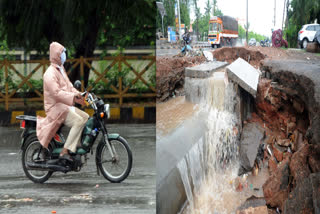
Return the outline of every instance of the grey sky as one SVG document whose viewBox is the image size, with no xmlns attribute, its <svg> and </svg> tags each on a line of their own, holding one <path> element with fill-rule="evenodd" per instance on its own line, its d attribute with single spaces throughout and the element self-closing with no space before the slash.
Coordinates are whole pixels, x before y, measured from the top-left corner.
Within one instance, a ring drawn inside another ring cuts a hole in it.
<svg viewBox="0 0 320 214">
<path fill-rule="evenodd" d="M 276 23 L 275 28 L 273 23 L 274 15 L 274 0 L 248 0 L 249 10 L 249 21 L 250 25 L 249 31 L 253 31 L 262 35 L 271 36 L 271 30 L 272 28 L 277 29 L 281 28 L 284 4 L 284 0 L 276 0 Z M 228 15 L 240 19 L 239 23 L 243 26 L 246 21 L 246 0 L 217 0 L 219 9 L 221 9 L 224 15 Z M 204 10 L 207 0 L 198 0 L 198 5 L 202 14 L 204 13 Z M 194 19 L 194 12 L 192 7 L 191 12 L 191 19 Z M 211 4 L 214 1 L 210 0 Z"/>
</svg>

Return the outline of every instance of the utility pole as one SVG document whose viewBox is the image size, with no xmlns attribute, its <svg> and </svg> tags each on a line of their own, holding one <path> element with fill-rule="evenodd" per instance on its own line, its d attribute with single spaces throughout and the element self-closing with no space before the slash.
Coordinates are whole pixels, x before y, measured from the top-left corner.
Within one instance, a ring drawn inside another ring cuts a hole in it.
<svg viewBox="0 0 320 214">
<path fill-rule="evenodd" d="M 164 34 L 163 19 L 164 15 L 166 15 L 166 13 L 165 9 L 163 5 L 163 2 L 156 2 L 156 4 L 161 15 L 162 21 L 162 33 L 164 38 Z"/>
<path fill-rule="evenodd" d="M 276 17 L 276 0 L 274 0 L 274 29 L 275 31 Z"/>
<path fill-rule="evenodd" d="M 181 28 L 180 15 L 180 6 L 179 1 L 181 0 L 177 0 L 178 6 L 178 17 L 179 31 L 179 39 L 181 39 Z"/>
<path fill-rule="evenodd" d="M 282 25 L 282 31 L 283 31 L 284 17 L 286 5 L 286 0 L 284 0 L 283 14 Z"/>
<path fill-rule="evenodd" d="M 246 2 L 246 7 L 247 5 L 246 10 L 246 43 L 248 46 L 248 0 Z"/>
</svg>

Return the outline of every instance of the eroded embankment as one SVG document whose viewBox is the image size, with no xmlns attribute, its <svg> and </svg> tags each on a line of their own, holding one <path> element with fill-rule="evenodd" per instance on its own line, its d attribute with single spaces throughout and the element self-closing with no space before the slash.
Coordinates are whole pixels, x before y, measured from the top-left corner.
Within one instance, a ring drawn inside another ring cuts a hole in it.
<svg viewBox="0 0 320 214">
<path fill-rule="evenodd" d="M 224 47 L 213 52 L 213 56 L 218 60 L 216 61 L 227 61 L 225 62 L 231 63 L 240 57 L 249 63 L 256 68 L 258 68 L 261 60 L 265 59 L 265 55 L 260 52 L 261 51 L 253 50 L 249 50 L 248 48 L 240 47 Z"/>
<path fill-rule="evenodd" d="M 195 57 L 170 57 L 172 58 L 164 57 L 157 57 L 156 66 L 156 75 L 157 81 L 156 85 L 157 89 L 157 102 L 161 102 L 166 100 L 175 95 L 179 95 L 181 89 L 183 89 L 184 81 L 184 73 L 185 67 L 192 67 L 198 65 L 202 63 L 206 60 L 204 56 L 197 56 Z"/>
<path fill-rule="evenodd" d="M 266 60 L 261 63 L 262 65 L 263 76 L 267 77 L 260 80 L 256 105 L 257 114 L 271 131 L 268 137 L 267 143 L 271 146 L 275 159 L 271 156 L 268 161 L 270 176 L 263 186 L 264 196 L 268 205 L 281 210 L 285 213 L 318 213 L 317 203 L 320 199 L 320 172 L 320 120 L 319 116 L 320 102 L 320 65 L 318 62 L 279 60 Z"/>
</svg>

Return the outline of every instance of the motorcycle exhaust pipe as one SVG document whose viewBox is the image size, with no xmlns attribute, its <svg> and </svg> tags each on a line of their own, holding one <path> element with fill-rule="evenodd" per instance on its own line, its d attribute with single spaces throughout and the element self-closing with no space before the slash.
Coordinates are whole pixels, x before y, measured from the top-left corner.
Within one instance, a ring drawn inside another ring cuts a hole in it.
<svg viewBox="0 0 320 214">
<path fill-rule="evenodd" d="M 32 170 L 36 170 L 51 171 L 58 171 L 66 173 L 66 172 L 70 171 L 67 167 L 54 164 L 40 163 L 27 162 L 26 165 L 28 168 L 28 169 Z"/>
</svg>

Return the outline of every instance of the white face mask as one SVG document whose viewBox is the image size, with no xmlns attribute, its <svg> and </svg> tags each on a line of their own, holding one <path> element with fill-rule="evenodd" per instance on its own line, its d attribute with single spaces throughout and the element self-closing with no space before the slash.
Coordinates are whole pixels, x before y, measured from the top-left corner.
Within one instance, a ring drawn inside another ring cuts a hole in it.
<svg viewBox="0 0 320 214">
<path fill-rule="evenodd" d="M 64 50 L 61 55 L 61 65 L 63 65 L 65 63 L 66 59 L 66 54 Z"/>
</svg>

